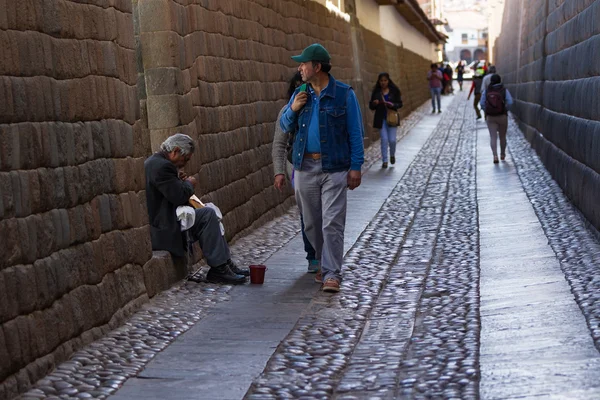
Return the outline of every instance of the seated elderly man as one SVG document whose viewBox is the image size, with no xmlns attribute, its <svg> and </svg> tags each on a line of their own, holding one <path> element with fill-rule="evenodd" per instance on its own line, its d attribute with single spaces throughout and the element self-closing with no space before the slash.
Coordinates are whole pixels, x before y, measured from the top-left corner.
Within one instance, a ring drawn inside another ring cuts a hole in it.
<svg viewBox="0 0 600 400">
<path fill-rule="evenodd" d="M 195 149 L 195 144 L 192 138 L 183 134 L 175 134 L 164 141 L 160 147 L 160 151 L 149 157 L 144 163 L 146 179 L 146 194 L 153 250 L 168 250 L 173 256 L 184 257 L 187 244 L 176 214 L 177 206 L 187 205 L 197 183 L 196 179 L 192 177 L 186 177 L 182 169 L 190 159 Z M 207 277 L 208 282 L 236 284 L 244 283 L 250 270 L 238 268 L 231 259 L 229 247 L 221 233 L 219 220 L 214 210 L 207 207 L 196 209 L 194 225 L 188 230 L 191 240 L 198 241 L 204 255 L 210 268 Z"/>
</svg>

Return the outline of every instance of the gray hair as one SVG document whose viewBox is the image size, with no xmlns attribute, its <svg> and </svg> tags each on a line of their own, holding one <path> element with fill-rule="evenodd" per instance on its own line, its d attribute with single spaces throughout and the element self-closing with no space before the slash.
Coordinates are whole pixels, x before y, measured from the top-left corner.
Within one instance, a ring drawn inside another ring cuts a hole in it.
<svg viewBox="0 0 600 400">
<path fill-rule="evenodd" d="M 164 141 L 160 146 L 160 150 L 164 152 L 169 153 L 173 151 L 177 148 L 180 149 L 181 155 L 188 155 L 192 154 L 195 150 L 195 144 L 193 140 L 190 136 L 180 133 L 178 133 L 171 136 Z"/>
</svg>

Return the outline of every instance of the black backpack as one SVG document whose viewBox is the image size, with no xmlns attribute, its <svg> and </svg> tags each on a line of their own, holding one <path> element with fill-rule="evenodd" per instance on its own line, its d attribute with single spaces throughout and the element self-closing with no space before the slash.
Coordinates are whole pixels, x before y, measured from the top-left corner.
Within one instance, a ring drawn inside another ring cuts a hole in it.
<svg viewBox="0 0 600 400">
<path fill-rule="evenodd" d="M 485 106 L 485 114 L 488 115 L 494 116 L 506 114 L 505 98 L 506 94 L 506 90 L 504 87 L 498 88 L 492 88 L 490 84 L 486 91 Z"/>
</svg>

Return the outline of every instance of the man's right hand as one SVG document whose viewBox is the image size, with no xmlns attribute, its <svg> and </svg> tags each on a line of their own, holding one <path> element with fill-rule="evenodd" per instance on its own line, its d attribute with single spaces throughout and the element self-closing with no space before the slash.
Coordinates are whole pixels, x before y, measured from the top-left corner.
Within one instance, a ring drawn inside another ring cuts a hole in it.
<svg viewBox="0 0 600 400">
<path fill-rule="evenodd" d="M 274 186 L 280 191 L 282 191 L 285 186 L 286 182 L 285 183 L 285 178 L 284 174 L 279 174 L 275 176 Z"/>
<path fill-rule="evenodd" d="M 196 178 L 192 177 L 187 177 L 185 180 L 185 181 L 190 183 L 195 188 L 197 184 L 197 182 Z"/>
<path fill-rule="evenodd" d="M 291 106 L 292 111 L 297 112 L 301 110 L 307 102 L 308 98 L 308 94 L 305 92 L 299 92 L 295 97 L 293 102 Z"/>
<path fill-rule="evenodd" d="M 379 100 L 376 99 L 371 102 L 375 105 L 378 105 L 379 104 Z"/>
</svg>

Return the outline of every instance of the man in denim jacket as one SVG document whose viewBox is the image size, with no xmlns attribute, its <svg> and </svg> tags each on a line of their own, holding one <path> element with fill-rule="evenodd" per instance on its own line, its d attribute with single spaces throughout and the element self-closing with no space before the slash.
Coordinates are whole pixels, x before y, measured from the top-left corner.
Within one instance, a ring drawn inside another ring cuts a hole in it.
<svg viewBox="0 0 600 400">
<path fill-rule="evenodd" d="M 361 167 L 364 161 L 363 132 L 363 121 L 355 93 L 350 86 L 336 80 L 329 73 L 331 68 L 329 52 L 319 44 L 313 44 L 303 50 L 302 54 L 291 58 L 300 63 L 299 70 L 306 85 L 299 86 L 284 110 L 281 119 L 281 127 L 284 132 L 296 132 L 293 148 L 293 163 L 295 171 L 295 196 L 304 219 L 306 235 L 316 251 L 316 256 L 322 267 L 314 280 L 323 284 L 323 291 L 338 293 L 340 289 L 347 201 L 347 189 L 353 190 L 361 184 Z"/>
</svg>

